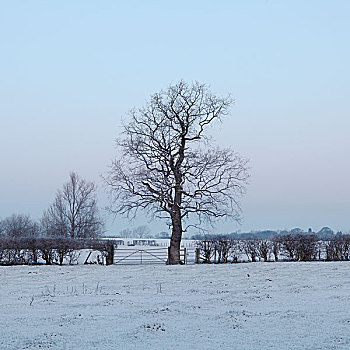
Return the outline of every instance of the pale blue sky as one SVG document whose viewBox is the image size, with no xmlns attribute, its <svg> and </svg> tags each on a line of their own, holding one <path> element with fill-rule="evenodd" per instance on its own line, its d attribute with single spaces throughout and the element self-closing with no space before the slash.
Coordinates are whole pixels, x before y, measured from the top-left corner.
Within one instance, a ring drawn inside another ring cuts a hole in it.
<svg viewBox="0 0 350 350">
<path fill-rule="evenodd" d="M 230 145 L 243 155 L 251 159 L 251 177 L 247 195 L 242 202 L 243 222 L 241 227 L 226 223 L 217 227 L 222 231 L 287 228 L 296 227 L 319 229 L 326 225 L 338 230 L 350 230 L 350 160 L 350 108 L 349 104 L 350 60 L 350 1 L 172 1 L 21 1 L 0 1 L 0 115 L 1 121 L 0 218 L 15 212 L 39 217 L 53 199 L 56 191 L 67 179 L 70 171 L 75 170 L 83 177 L 101 183 L 100 174 L 104 173 L 115 152 L 114 141 L 120 130 L 121 119 L 131 107 L 143 105 L 149 95 L 181 79 L 208 83 L 217 94 L 231 94 L 237 100 L 231 115 L 215 133 L 221 145 Z M 127 221 L 118 219 L 107 227 L 111 234 L 127 226 Z M 165 224 L 148 224 L 156 232 L 166 229 Z M 100 205 L 106 205 L 102 189 L 99 193 Z"/>
</svg>

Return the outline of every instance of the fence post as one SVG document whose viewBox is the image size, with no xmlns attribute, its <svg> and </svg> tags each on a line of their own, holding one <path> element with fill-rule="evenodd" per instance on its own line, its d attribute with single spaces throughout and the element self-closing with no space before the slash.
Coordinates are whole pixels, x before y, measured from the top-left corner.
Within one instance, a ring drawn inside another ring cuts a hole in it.
<svg viewBox="0 0 350 350">
<path fill-rule="evenodd" d="M 108 243 L 107 245 L 108 249 L 107 247 L 106 265 L 112 265 L 114 262 L 114 243 Z"/>
<path fill-rule="evenodd" d="M 166 264 L 168 265 L 169 264 L 170 250 L 170 245 L 167 249 L 168 253 L 167 261 Z"/>
<path fill-rule="evenodd" d="M 200 248 L 196 248 L 195 255 L 195 263 L 198 264 L 200 263 Z"/>
<path fill-rule="evenodd" d="M 187 262 L 187 251 L 185 247 L 184 249 L 184 263 L 186 266 Z"/>
</svg>

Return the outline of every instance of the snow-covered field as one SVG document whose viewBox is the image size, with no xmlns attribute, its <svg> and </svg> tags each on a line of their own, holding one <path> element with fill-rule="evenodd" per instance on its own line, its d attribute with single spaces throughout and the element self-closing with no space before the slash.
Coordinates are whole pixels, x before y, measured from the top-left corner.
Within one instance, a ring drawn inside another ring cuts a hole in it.
<svg viewBox="0 0 350 350">
<path fill-rule="evenodd" d="M 0 267 L 0 349 L 196 349 L 350 349 L 350 263 L 261 263 L 214 265 L 160 266 L 97 266 L 93 265 Z"/>
</svg>

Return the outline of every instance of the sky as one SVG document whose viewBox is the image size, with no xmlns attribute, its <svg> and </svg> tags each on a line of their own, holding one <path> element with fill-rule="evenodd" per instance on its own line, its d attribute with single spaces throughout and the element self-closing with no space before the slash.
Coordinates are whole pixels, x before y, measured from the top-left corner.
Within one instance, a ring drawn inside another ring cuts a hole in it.
<svg viewBox="0 0 350 350">
<path fill-rule="evenodd" d="M 207 83 L 217 95 L 230 95 L 236 100 L 230 114 L 214 132 L 218 145 L 232 147 L 243 156 L 250 159 L 251 174 L 247 193 L 241 201 L 243 223 L 222 222 L 214 228 L 219 233 L 300 227 L 306 230 L 310 227 L 316 231 L 326 225 L 336 230 L 349 231 L 350 197 L 350 136 L 350 90 L 349 1 L 296 0 L 226 1 L 104 1 L 72 0 L 33 1 L 1 0 L 0 8 L 0 219 L 18 212 L 38 218 L 53 200 L 56 192 L 68 178 L 69 172 L 76 171 L 80 176 L 99 184 L 98 197 L 101 209 L 108 205 L 101 176 L 105 174 L 111 161 L 117 154 L 114 141 L 121 131 L 121 119 L 127 120 L 127 110 L 144 105 L 151 95 L 182 79 Z M 154 232 L 167 231 L 165 222 L 150 221 L 141 216 L 131 223 L 120 217 L 113 218 L 103 211 L 107 221 L 106 232 L 112 235 L 125 228 L 146 224 Z"/>
</svg>

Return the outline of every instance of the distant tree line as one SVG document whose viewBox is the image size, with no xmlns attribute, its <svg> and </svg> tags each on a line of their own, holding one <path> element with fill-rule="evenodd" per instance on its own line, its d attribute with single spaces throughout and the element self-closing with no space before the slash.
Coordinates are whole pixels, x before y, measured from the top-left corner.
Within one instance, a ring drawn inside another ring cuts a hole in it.
<svg viewBox="0 0 350 350">
<path fill-rule="evenodd" d="M 207 236 L 197 241 L 198 253 L 198 257 L 199 262 L 208 263 L 223 263 L 245 261 L 255 262 L 258 261 L 277 261 L 281 260 L 286 261 L 349 261 L 350 247 L 350 234 L 340 234 L 334 235 L 325 239 L 320 239 L 316 234 L 312 234 L 288 233 L 290 234 L 276 235 L 269 239 L 252 238 L 242 239 L 233 238 L 229 236 L 218 235 L 214 236 Z"/>
<path fill-rule="evenodd" d="M 294 235 L 298 234 L 303 235 L 316 235 L 318 239 L 323 240 L 332 239 L 336 235 L 340 235 L 343 233 L 339 231 L 336 234 L 330 227 L 324 227 L 316 233 L 310 227 L 306 232 L 300 228 L 295 228 L 288 230 L 267 230 L 246 232 L 242 233 L 238 232 L 234 232 L 226 235 L 225 236 L 231 239 L 245 240 L 248 239 L 259 239 L 272 240 L 274 237 L 279 236 Z M 201 240 L 204 236 L 200 234 L 191 235 L 191 239 L 196 240 Z"/>
<path fill-rule="evenodd" d="M 164 232 L 166 231 L 160 232 L 155 234 L 151 232 L 150 228 L 146 225 L 141 225 L 134 228 L 125 228 L 121 230 L 117 236 L 112 236 L 115 238 L 134 238 L 147 239 L 145 238 L 154 239 L 170 239 L 171 236 L 169 232 Z"/>
</svg>

